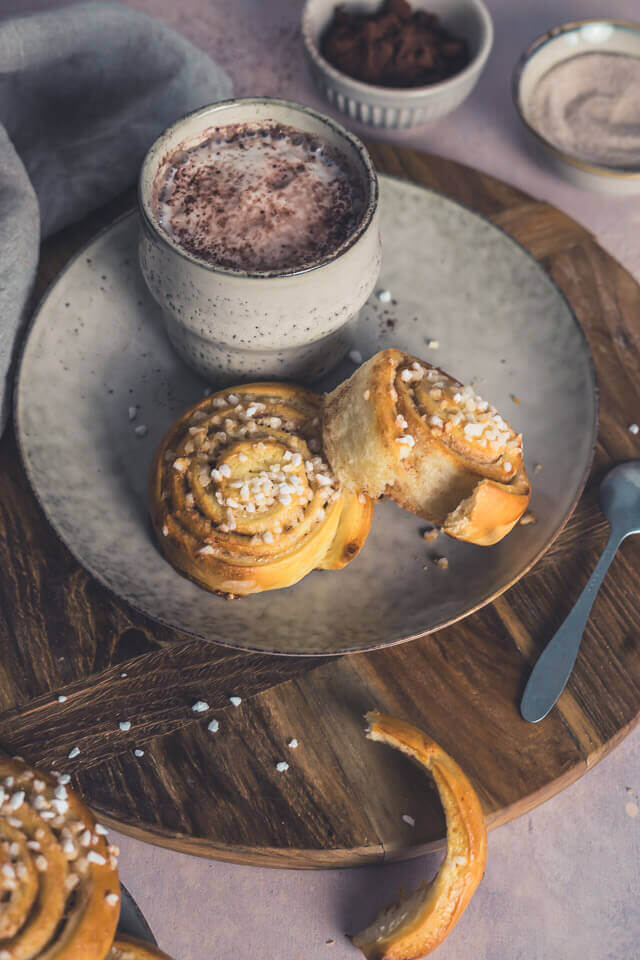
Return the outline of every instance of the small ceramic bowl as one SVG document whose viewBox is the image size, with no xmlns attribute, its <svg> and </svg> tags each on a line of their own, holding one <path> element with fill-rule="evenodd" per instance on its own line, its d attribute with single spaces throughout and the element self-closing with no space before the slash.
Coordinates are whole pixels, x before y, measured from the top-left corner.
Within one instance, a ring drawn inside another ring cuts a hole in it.
<svg viewBox="0 0 640 960">
<path fill-rule="evenodd" d="M 627 195 L 640 192 L 640 164 L 634 169 L 613 168 L 586 162 L 558 148 L 529 122 L 529 106 L 534 89 L 543 75 L 560 63 L 581 54 L 590 53 L 609 53 L 630 55 L 640 58 L 640 24 L 608 19 L 586 19 L 565 24 L 547 32 L 532 43 L 515 66 L 512 81 L 512 96 L 516 110 L 539 156 L 567 180 L 577 186 L 611 195 Z"/>
<path fill-rule="evenodd" d="M 426 86 L 410 88 L 391 88 L 364 83 L 341 72 L 331 65 L 320 53 L 321 39 L 332 18 L 337 2 L 333 0 L 306 0 L 302 19 L 302 34 L 309 65 L 316 84 L 329 102 L 351 118 L 374 127 L 392 129 L 408 128 L 430 123 L 456 109 L 473 90 L 488 59 L 493 43 L 493 24 L 489 13 L 482 0 L 413 0 L 414 9 L 424 8 L 438 15 L 445 27 L 466 40 L 469 46 L 471 61 L 465 69 L 446 80 Z M 354 6 L 360 13 L 380 8 L 381 0 L 358 0 L 356 5 L 347 0 L 346 7 Z"/>
</svg>

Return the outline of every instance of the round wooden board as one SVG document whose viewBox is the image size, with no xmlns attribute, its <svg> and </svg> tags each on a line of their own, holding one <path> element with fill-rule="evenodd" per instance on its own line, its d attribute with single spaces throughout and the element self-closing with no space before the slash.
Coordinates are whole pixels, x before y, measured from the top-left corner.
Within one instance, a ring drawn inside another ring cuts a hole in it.
<svg viewBox="0 0 640 960">
<path fill-rule="evenodd" d="M 362 715 L 373 706 L 420 724 L 455 757 L 477 785 L 491 828 L 523 814 L 573 782 L 618 743 L 638 721 L 640 706 L 640 648 L 634 622 L 640 587 L 640 540 L 625 543 L 596 602 L 574 674 L 558 705 L 544 722 L 534 727 L 520 720 L 518 703 L 529 668 L 578 595 L 606 539 L 606 525 L 597 508 L 597 482 L 611 463 L 637 456 L 638 442 L 626 429 L 640 409 L 640 288 L 582 227 L 557 210 L 483 174 L 441 158 L 380 144 L 371 147 L 378 168 L 436 189 L 480 212 L 516 238 L 545 266 L 568 297 L 590 341 L 601 391 L 601 425 L 595 464 L 585 493 L 565 530 L 535 569 L 495 603 L 447 630 L 386 650 L 325 661 L 250 655 L 177 636 L 127 608 L 90 578 L 56 539 L 29 490 L 10 429 L 0 443 L 0 693 L 0 745 L 34 763 L 67 770 L 103 821 L 143 840 L 210 857 L 273 866 L 326 867 L 413 856 L 442 843 L 444 825 L 437 798 L 422 775 L 401 756 L 364 738 Z M 49 241 L 42 252 L 39 292 L 75 250 L 132 200 L 129 196 Z M 210 702 L 211 714 L 196 715 L 190 707 L 199 697 Z M 221 722 L 217 735 L 206 730 L 211 715 Z M 244 698 L 238 709 L 228 704 L 232 693 Z M 133 722 L 129 733 L 118 730 L 120 719 Z M 76 761 L 67 760 L 73 745 L 82 750 Z M 277 773 L 276 762 L 287 759 L 288 772 Z M 403 813 L 415 818 L 414 829 L 402 820 Z M 286 746 L 292 736 L 300 743 L 294 751 Z"/>
</svg>

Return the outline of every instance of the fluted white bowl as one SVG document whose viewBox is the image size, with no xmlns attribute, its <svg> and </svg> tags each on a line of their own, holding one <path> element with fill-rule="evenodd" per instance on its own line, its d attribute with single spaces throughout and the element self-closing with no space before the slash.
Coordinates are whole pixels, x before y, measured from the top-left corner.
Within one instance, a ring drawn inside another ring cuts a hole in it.
<svg viewBox="0 0 640 960">
<path fill-rule="evenodd" d="M 427 86 L 408 88 L 391 88 L 364 83 L 337 70 L 320 54 L 321 39 L 332 18 L 337 2 L 333 0 L 307 0 L 302 14 L 302 35 L 309 65 L 317 86 L 330 103 L 353 119 L 377 128 L 404 129 L 430 123 L 456 109 L 473 90 L 488 59 L 493 43 L 493 24 L 489 13 L 482 0 L 412 0 L 414 9 L 423 8 L 438 15 L 445 27 L 468 42 L 471 61 L 462 71 L 448 79 Z M 381 0 L 358 0 L 344 5 L 361 13 L 380 8 Z"/>
</svg>

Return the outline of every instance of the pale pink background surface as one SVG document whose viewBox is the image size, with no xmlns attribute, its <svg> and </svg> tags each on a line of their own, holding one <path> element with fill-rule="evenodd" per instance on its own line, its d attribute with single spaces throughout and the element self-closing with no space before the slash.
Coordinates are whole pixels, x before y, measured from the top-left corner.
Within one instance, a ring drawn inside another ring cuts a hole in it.
<svg viewBox="0 0 640 960">
<path fill-rule="evenodd" d="M 640 802 L 640 734 L 638 730 L 586 777 L 535 812 L 491 834 L 486 877 L 461 923 L 437 953 L 439 960 L 632 960 L 640 959 L 640 816 L 632 816 Z M 312 872 L 266 870 L 205 861 L 160 849 L 121 837 L 121 876 L 145 913 L 162 947 L 179 960 L 354 960 L 360 955 L 344 936 L 368 922 L 376 909 L 435 869 L 431 858 L 377 868 Z M 564 209 L 581 222 L 640 280 L 640 197 L 618 200 L 582 193 L 541 168 L 527 151 L 510 100 L 510 71 L 523 48 L 543 30 L 575 18 L 604 15 L 640 20 L 640 0 L 486 0 L 495 20 L 496 44 L 487 68 L 473 96 L 454 114 L 423 130 L 392 135 L 392 139 L 474 165 Z M 237 95 L 280 95 L 322 108 L 305 69 L 298 28 L 302 0 L 131 0 L 131 5 L 164 20 L 218 60 L 231 74 Z M 52 0 L 0 0 L 0 16 L 60 5 Z M 640 410 L 628 410 L 628 420 L 640 420 Z"/>
</svg>

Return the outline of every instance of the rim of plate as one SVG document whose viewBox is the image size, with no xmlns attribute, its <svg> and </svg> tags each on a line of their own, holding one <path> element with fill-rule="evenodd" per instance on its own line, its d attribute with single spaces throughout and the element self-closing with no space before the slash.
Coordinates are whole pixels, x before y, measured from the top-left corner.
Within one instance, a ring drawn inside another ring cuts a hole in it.
<svg viewBox="0 0 640 960">
<path fill-rule="evenodd" d="M 587 483 L 596 449 L 599 421 L 599 392 L 593 359 L 586 336 L 568 299 L 553 278 L 527 249 L 504 229 L 467 205 L 448 197 L 436 190 L 408 180 L 382 173 L 380 177 L 424 190 L 465 210 L 492 227 L 517 246 L 545 276 L 564 303 L 584 345 L 593 393 L 593 415 L 591 427 L 590 449 L 583 472 L 566 512 L 548 540 L 520 570 L 497 589 L 491 591 L 472 606 L 456 616 L 447 618 L 422 631 L 380 643 L 329 650 L 290 650 L 274 649 L 231 642 L 222 635 L 208 636 L 186 627 L 180 627 L 115 590 L 97 569 L 81 559 L 44 506 L 31 469 L 20 426 L 21 396 L 24 388 L 23 374 L 30 337 L 53 289 L 85 254 L 88 249 L 124 221 L 139 216 L 135 207 L 119 216 L 100 230 L 77 251 L 45 289 L 26 328 L 19 353 L 14 389 L 13 419 L 18 450 L 32 491 L 49 524 L 77 562 L 86 570 L 112 595 L 152 621 L 184 635 L 248 653 L 288 657 L 325 658 L 368 652 L 415 640 L 451 626 L 481 609 L 501 596 L 531 570 L 552 545 L 563 530 L 575 509 Z M 225 614 L 221 611 L 221 622 Z"/>
</svg>

